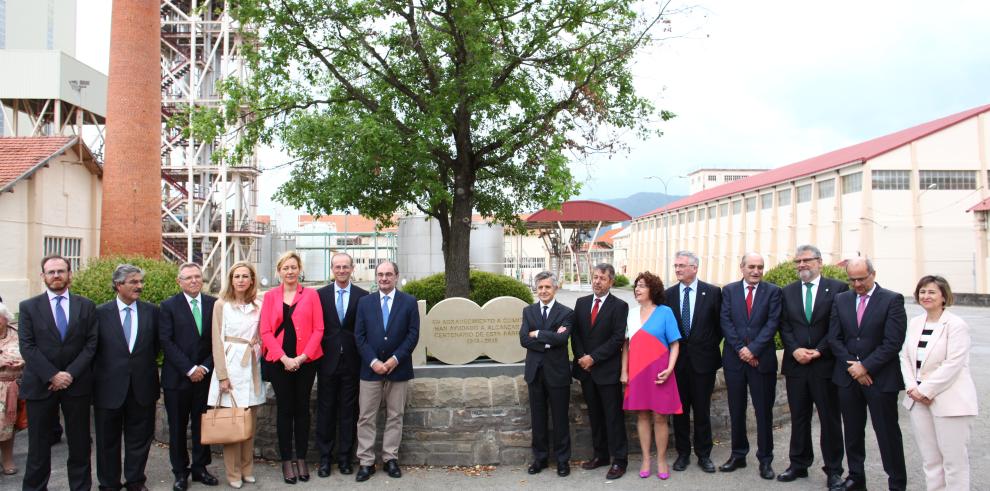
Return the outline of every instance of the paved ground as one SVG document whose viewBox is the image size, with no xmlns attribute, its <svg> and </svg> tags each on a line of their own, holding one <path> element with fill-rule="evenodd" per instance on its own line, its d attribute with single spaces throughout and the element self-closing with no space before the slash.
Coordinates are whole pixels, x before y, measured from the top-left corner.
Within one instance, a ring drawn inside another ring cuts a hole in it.
<svg viewBox="0 0 990 491">
<path fill-rule="evenodd" d="M 705 474 L 693 464 L 686 472 L 674 473 L 670 481 L 659 481 L 656 477 L 641 479 L 635 474 L 640 462 L 630 461 L 631 473 L 616 481 L 605 481 L 604 469 L 588 472 L 574 466 L 571 476 L 559 479 L 550 469 L 537 476 L 529 476 L 521 465 L 482 469 L 404 468 L 404 477 L 395 481 L 379 471 L 368 483 L 355 483 L 352 476 L 343 476 L 336 473 L 325 480 L 314 475 L 310 482 L 292 486 L 283 484 L 279 469 L 272 463 L 260 463 L 256 466 L 257 484 L 244 486 L 244 490 L 300 489 L 366 489 L 385 485 L 395 489 L 431 490 L 438 489 L 538 489 L 543 490 L 604 489 L 673 489 L 702 490 L 739 488 L 743 489 L 820 490 L 825 486 L 824 474 L 814 471 L 811 477 L 787 484 L 761 480 L 758 475 L 755 457 L 749 457 L 749 467 L 732 473 Z M 990 378 L 982 377 L 990 368 L 990 308 L 955 307 L 953 311 L 965 318 L 972 328 L 973 340 L 971 366 L 980 395 L 990 393 Z M 970 446 L 972 470 L 972 489 L 990 489 L 990 395 L 981 397 L 981 414 L 975 422 Z M 919 453 L 911 433 L 907 414 L 902 410 L 900 419 L 909 474 L 909 490 L 924 490 Z M 169 490 L 171 485 L 167 451 L 163 446 L 154 446 L 148 467 L 149 487 L 153 490 Z M 872 430 L 867 430 L 868 485 L 872 489 L 884 489 L 886 482 Z M 54 466 L 50 490 L 67 490 L 65 469 L 66 445 L 53 446 Z M 789 427 L 775 429 L 775 469 L 778 473 L 786 468 Z M 16 464 L 23 470 L 27 453 L 26 435 L 18 435 L 15 447 Z M 728 441 L 717 442 L 712 457 L 720 465 L 729 455 Z M 0 477 L 0 489 L 11 490 L 19 488 L 21 475 Z M 572 292 L 560 292 L 561 303 L 572 305 L 579 294 Z M 222 459 L 216 455 L 211 470 L 222 477 Z M 920 314 L 920 307 L 909 305 L 908 316 Z M 619 290 L 619 296 L 631 301 L 631 291 Z M 203 489 L 202 485 L 195 484 L 192 489 Z M 815 464 L 820 466 L 820 457 Z"/>
</svg>

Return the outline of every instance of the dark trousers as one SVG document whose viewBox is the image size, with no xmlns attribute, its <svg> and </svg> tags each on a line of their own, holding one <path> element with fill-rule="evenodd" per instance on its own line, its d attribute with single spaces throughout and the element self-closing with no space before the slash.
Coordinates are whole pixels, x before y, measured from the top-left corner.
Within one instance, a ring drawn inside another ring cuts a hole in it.
<svg viewBox="0 0 990 491">
<path fill-rule="evenodd" d="M 746 427 L 747 386 L 751 395 L 757 426 L 757 449 L 756 456 L 760 463 L 770 463 L 773 459 L 772 414 L 776 385 L 776 373 L 760 373 L 757 369 L 747 365 L 740 370 L 724 370 L 730 415 L 731 433 L 731 456 L 744 459 L 750 449 Z"/>
<path fill-rule="evenodd" d="M 694 425 L 693 445 L 696 455 L 700 458 L 709 458 L 713 447 L 713 440 L 710 414 L 711 410 L 711 398 L 714 388 L 716 376 L 715 372 L 701 374 L 696 372 L 689 366 L 682 365 L 675 369 L 676 380 L 683 410 L 682 414 L 673 415 L 673 424 L 675 445 L 678 455 L 690 455 L 692 446 L 690 438 L 690 424 L 693 413 Z"/>
<path fill-rule="evenodd" d="M 888 487 L 892 490 L 905 490 L 907 478 L 902 436 L 898 422 L 898 392 L 884 392 L 852 382 L 848 387 L 838 387 L 849 472 L 849 477 L 865 484 L 865 474 L 864 470 L 866 413 L 869 408 L 870 417 L 878 444 L 884 469 L 888 476 Z"/>
<path fill-rule="evenodd" d="M 544 378 L 544 371 L 542 367 L 537 370 L 533 383 L 528 384 L 528 392 L 531 416 L 532 434 L 532 449 L 534 457 L 537 461 L 547 461 L 549 454 L 549 430 L 547 425 L 548 407 L 552 417 L 554 449 L 557 463 L 569 462 L 571 456 L 569 422 L 568 417 L 569 395 L 570 391 L 568 386 L 548 386 Z"/>
<path fill-rule="evenodd" d="M 164 389 L 164 401 L 167 414 L 169 431 L 169 456 L 173 474 L 178 477 L 186 477 L 190 471 L 197 474 L 201 473 L 211 462 L 210 446 L 201 444 L 201 418 L 206 409 L 210 378 L 205 376 L 202 381 L 195 383 L 190 387 L 176 390 Z M 192 455 L 191 462 L 187 449 L 187 428 L 191 425 Z"/>
<path fill-rule="evenodd" d="M 272 387 L 275 393 L 277 406 L 276 419 L 276 427 L 281 460 L 306 459 L 310 428 L 310 396 L 316 374 L 316 363 L 305 363 L 295 372 L 286 371 L 283 364 L 277 362 L 270 364 L 268 371 Z M 293 441 L 296 445 L 293 453 Z"/>
<path fill-rule="evenodd" d="M 322 373 L 318 376 L 317 387 L 317 418 L 316 439 L 321 461 L 331 461 L 336 449 L 336 460 L 342 463 L 350 463 L 356 437 L 356 422 L 358 407 L 358 396 L 359 378 L 358 373 L 351 373 L 340 364 L 334 374 L 327 375 Z"/>
<path fill-rule="evenodd" d="M 100 489 L 116 490 L 121 489 L 121 442 L 123 437 L 124 454 L 123 461 L 123 475 L 126 487 L 137 487 L 144 484 L 146 480 L 145 470 L 155 426 L 155 403 L 141 405 L 134 397 L 133 390 L 129 390 L 122 407 L 112 409 L 95 407 L 95 427 L 97 475 Z"/>
<path fill-rule="evenodd" d="M 600 385 L 594 382 L 591 376 L 581 382 L 583 394 L 588 408 L 592 434 L 592 440 L 595 457 L 608 461 L 611 455 L 614 463 L 623 467 L 627 466 L 628 442 L 625 427 L 624 413 L 622 407 L 623 394 L 621 383 Z"/>
<path fill-rule="evenodd" d="M 820 425 L 820 446 L 824 464 L 823 469 L 826 475 L 843 473 L 842 460 L 844 455 L 841 419 L 839 408 L 837 389 L 830 379 L 812 376 L 787 376 L 786 381 L 787 396 L 792 422 L 792 429 L 789 452 L 790 466 L 797 469 L 806 469 L 811 466 L 814 460 L 814 453 L 812 441 L 812 409 L 817 408 Z"/>
<path fill-rule="evenodd" d="M 28 454 L 22 489 L 34 491 L 46 490 L 51 472 L 51 446 L 52 428 L 58 424 L 60 407 L 65 423 L 65 433 L 68 449 L 68 457 L 66 465 L 70 490 L 76 491 L 89 490 L 92 484 L 90 459 L 91 451 L 90 428 L 90 417 L 91 395 L 70 397 L 62 392 L 53 392 L 50 397 L 40 400 L 27 400 L 26 405 L 28 416 Z"/>
</svg>

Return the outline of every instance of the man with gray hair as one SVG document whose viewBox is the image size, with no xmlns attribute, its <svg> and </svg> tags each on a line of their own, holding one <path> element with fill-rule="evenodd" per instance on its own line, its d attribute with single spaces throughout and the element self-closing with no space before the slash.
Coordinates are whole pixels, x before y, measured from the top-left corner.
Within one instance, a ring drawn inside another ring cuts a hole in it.
<svg viewBox="0 0 990 491">
<path fill-rule="evenodd" d="M 158 328 L 159 310 L 155 305 L 139 300 L 143 289 L 144 272 L 132 264 L 120 264 L 114 271 L 111 284 L 116 292 L 116 298 L 98 307 L 99 333 L 97 348 L 93 363 L 94 373 L 95 440 L 97 453 L 97 474 L 100 488 L 118 490 L 126 487 L 128 491 L 142 491 L 147 489 L 145 470 L 155 425 L 155 404 L 160 394 L 157 360 L 160 344 Z M 124 483 L 121 483 L 121 437 L 124 443 L 123 471 Z"/>
</svg>

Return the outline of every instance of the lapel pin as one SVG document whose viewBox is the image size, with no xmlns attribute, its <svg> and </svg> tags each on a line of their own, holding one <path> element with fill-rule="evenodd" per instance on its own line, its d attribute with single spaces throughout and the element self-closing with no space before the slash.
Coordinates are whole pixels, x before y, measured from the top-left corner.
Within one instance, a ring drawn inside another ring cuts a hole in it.
<svg viewBox="0 0 990 491">
<path fill-rule="evenodd" d="M 706 294 L 706 292 L 702 292 L 702 296 L 705 296 Z"/>
<path fill-rule="evenodd" d="M 826 287 L 825 292 L 829 292 L 829 289 L 827 288 Z"/>
</svg>

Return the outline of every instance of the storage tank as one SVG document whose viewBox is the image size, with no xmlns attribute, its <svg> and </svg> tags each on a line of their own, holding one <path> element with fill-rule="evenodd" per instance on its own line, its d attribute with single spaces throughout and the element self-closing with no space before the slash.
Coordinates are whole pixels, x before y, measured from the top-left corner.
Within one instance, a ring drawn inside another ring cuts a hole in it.
<svg viewBox="0 0 990 491">
<path fill-rule="evenodd" d="M 417 279 L 437 273 L 444 272 L 444 262 L 442 250 L 442 235 L 438 223 L 432 219 L 428 219 L 423 215 L 416 215 L 398 219 L 398 244 L 397 261 L 403 278 L 409 280 Z M 469 258 L 472 268 L 499 274 L 503 274 L 504 252 L 503 226 L 499 225 L 490 225 L 484 222 L 475 222 L 471 235 Z"/>
<path fill-rule="evenodd" d="M 299 226 L 299 234 L 296 238 L 296 249 L 303 262 L 303 281 L 308 282 L 314 282 L 327 283 L 332 277 L 329 270 L 329 250 L 337 246 L 328 235 L 302 235 L 309 233 L 323 234 L 337 232 L 335 227 L 332 223 L 312 222 Z"/>
</svg>

